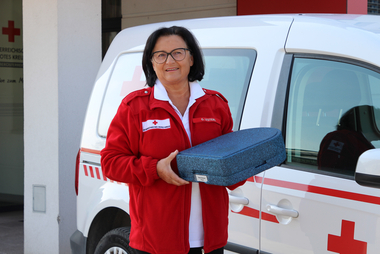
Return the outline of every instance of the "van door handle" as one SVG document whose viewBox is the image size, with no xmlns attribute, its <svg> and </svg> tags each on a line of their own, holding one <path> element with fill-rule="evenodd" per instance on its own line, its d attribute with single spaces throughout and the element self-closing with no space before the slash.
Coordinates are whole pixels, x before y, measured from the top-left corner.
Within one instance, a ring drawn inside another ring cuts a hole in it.
<svg viewBox="0 0 380 254">
<path fill-rule="evenodd" d="M 267 211 L 274 214 L 278 215 L 287 216 L 295 218 L 297 218 L 299 215 L 298 211 L 292 209 L 288 209 L 282 208 L 274 205 L 270 205 L 270 204 L 266 206 Z"/>
<path fill-rule="evenodd" d="M 247 205 L 249 204 L 249 200 L 245 197 L 241 197 L 229 195 L 229 202 L 235 204 Z"/>
</svg>

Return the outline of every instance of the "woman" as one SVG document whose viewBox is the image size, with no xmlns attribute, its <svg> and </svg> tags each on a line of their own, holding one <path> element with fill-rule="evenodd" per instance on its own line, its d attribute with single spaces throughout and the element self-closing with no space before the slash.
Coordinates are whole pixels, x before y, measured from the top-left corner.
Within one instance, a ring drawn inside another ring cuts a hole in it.
<svg viewBox="0 0 380 254">
<path fill-rule="evenodd" d="M 345 173 L 349 175 L 354 175 L 358 160 L 361 154 L 370 149 L 374 149 L 375 148 L 369 140 L 364 135 L 360 130 L 358 119 L 360 119 L 360 111 L 364 112 L 367 111 L 370 115 L 374 110 L 373 106 L 365 105 L 361 105 L 352 108 L 345 112 L 340 119 L 335 131 L 328 133 L 321 142 L 317 159 L 318 165 L 318 169 Z"/>
<path fill-rule="evenodd" d="M 147 41 L 143 56 L 143 68 L 149 88 L 133 92 L 124 98 L 110 126 L 107 136 L 106 147 L 101 151 L 102 167 L 106 176 L 111 179 L 129 184 L 131 225 L 130 246 L 138 250 L 138 253 L 160 253 L 167 254 L 202 253 L 202 247 L 205 253 L 222 253 L 227 240 L 228 214 L 229 204 L 227 190 L 223 187 L 185 181 L 179 177 L 175 158 L 178 152 L 232 131 L 233 123 L 227 101 L 219 92 L 203 89 L 196 81 L 202 80 L 204 73 L 202 54 L 194 37 L 186 28 L 175 27 L 161 28 L 151 34 Z M 243 184 L 243 182 L 230 187 L 231 189 Z"/>
</svg>

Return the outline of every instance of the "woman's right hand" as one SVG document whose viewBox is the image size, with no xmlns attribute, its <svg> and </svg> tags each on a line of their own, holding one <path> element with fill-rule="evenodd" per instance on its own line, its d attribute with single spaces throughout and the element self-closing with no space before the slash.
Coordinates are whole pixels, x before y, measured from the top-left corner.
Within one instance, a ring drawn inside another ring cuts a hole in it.
<svg viewBox="0 0 380 254">
<path fill-rule="evenodd" d="M 157 168 L 157 173 L 160 178 L 166 182 L 173 185 L 180 186 L 184 185 L 189 184 L 189 182 L 179 177 L 172 169 L 170 164 L 173 159 L 175 158 L 178 153 L 178 150 L 177 150 L 173 152 L 167 157 L 158 161 L 156 168 Z"/>
</svg>

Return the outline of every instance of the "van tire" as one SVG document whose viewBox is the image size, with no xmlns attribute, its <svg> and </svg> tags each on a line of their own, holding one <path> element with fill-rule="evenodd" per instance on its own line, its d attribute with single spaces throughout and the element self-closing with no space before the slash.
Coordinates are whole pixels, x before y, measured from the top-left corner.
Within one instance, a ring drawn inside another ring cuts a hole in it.
<svg viewBox="0 0 380 254">
<path fill-rule="evenodd" d="M 135 250 L 130 247 L 129 244 L 130 227 L 120 227 L 122 228 L 117 228 L 110 231 L 103 236 L 99 242 L 95 250 L 94 254 L 136 254 Z"/>
</svg>

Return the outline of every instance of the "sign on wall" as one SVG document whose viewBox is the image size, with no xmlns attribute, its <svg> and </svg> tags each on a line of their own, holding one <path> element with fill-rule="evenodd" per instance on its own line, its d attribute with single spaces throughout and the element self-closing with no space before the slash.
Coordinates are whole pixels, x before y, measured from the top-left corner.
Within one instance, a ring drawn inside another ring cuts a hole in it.
<svg viewBox="0 0 380 254">
<path fill-rule="evenodd" d="M 0 3 L 0 141 L 0 202 L 10 198 L 13 203 L 17 197 L 23 195 L 24 172 L 23 131 L 23 51 L 22 28 L 22 0 L 1 0 Z"/>
<path fill-rule="evenodd" d="M 23 82 L 22 76 L 23 70 L 23 56 L 22 31 L 22 9 L 21 5 L 22 1 L 2 0 L 0 3 L 0 70 L 0 90 L 6 89 L 6 85 L 17 85 Z M 0 102 L 1 104 L 8 100 L 6 98 L 1 98 Z M 5 95 L 3 90 L 0 94 L 1 97 Z"/>
</svg>

